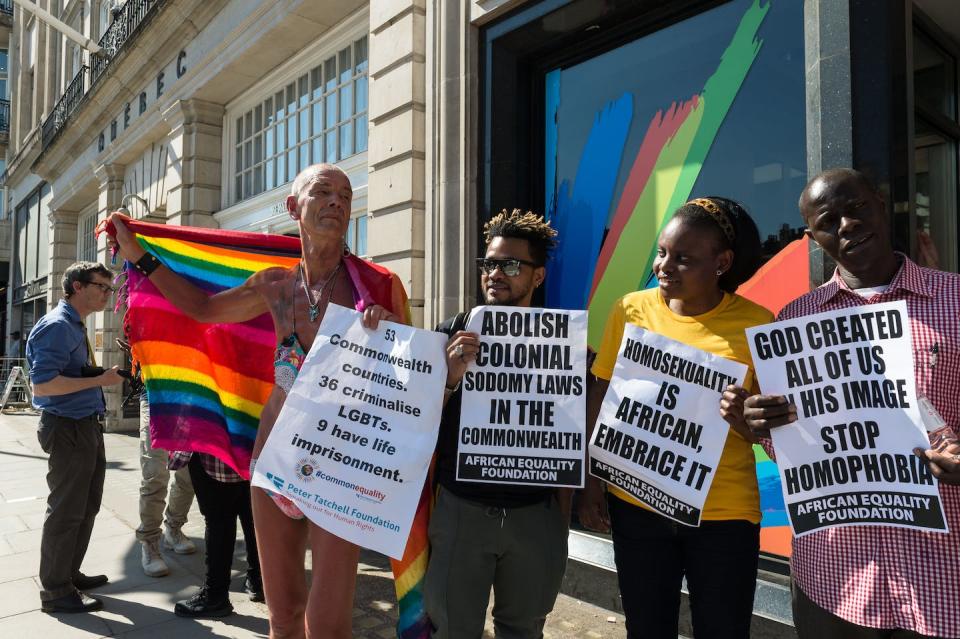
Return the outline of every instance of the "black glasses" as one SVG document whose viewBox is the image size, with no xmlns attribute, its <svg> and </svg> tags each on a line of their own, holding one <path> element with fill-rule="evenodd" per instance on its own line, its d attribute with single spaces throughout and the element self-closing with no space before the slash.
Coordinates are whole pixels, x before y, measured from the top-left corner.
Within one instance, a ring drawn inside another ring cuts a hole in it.
<svg viewBox="0 0 960 639">
<path fill-rule="evenodd" d="M 520 265 L 527 265 L 535 268 L 540 266 L 534 262 L 515 258 L 501 259 L 477 258 L 476 261 L 478 267 L 481 272 L 487 275 L 491 275 L 498 268 L 507 276 L 512 277 L 517 276 L 520 272 Z"/>
<path fill-rule="evenodd" d="M 99 287 L 103 293 L 108 293 L 106 294 L 114 293 L 116 289 L 109 285 L 101 283 L 95 282 L 87 282 L 85 284 Z"/>
</svg>

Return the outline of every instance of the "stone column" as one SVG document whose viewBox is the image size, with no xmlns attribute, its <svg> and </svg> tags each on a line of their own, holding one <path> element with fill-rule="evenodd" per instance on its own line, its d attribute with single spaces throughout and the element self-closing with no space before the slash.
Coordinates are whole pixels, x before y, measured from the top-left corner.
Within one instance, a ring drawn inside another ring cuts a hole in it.
<svg viewBox="0 0 960 639">
<path fill-rule="evenodd" d="M 426 242 L 425 323 L 430 327 L 475 303 L 478 278 L 473 264 L 478 230 L 476 181 L 477 169 L 477 122 L 479 107 L 477 45 L 477 29 L 471 25 L 468 4 L 463 2 L 429 3 L 426 14 L 427 30 L 426 56 L 429 73 L 427 77 L 426 139 L 431 141 L 426 153 L 427 197 L 425 210 Z"/>
<path fill-rule="evenodd" d="M 217 222 L 211 215 L 221 208 L 221 159 L 224 107 L 218 104 L 197 100 L 180 100 L 170 105 L 161 115 L 170 127 L 166 183 L 168 187 L 166 210 L 168 224 L 208 227 L 217 227 Z"/>
<path fill-rule="evenodd" d="M 123 355 L 114 340 L 122 335 L 122 315 L 114 312 L 114 299 L 103 312 L 93 313 L 85 320 L 88 327 L 93 326 L 94 336 L 92 341 L 98 364 L 106 368 L 116 365 L 123 367 L 126 363 Z M 123 183 L 126 166 L 119 164 L 107 164 L 94 169 L 99 183 L 98 223 L 121 205 L 123 194 Z M 134 430 L 139 426 L 137 418 L 123 419 L 121 407 L 126 384 L 103 388 L 106 401 L 106 430 L 110 432 Z M 97 260 L 113 270 L 117 271 L 118 267 L 111 265 L 111 257 L 107 247 L 105 235 L 98 239 Z"/>
<path fill-rule="evenodd" d="M 804 5 L 804 20 L 806 87 L 807 172 L 811 178 L 823 170 L 834 167 L 853 167 L 853 153 L 850 26 L 850 8 L 848 0 L 805 0 Z M 834 265 L 815 242 L 810 242 L 811 287 L 817 287 L 832 276 Z"/>
<path fill-rule="evenodd" d="M 33 104 L 33 118 L 35 122 L 42 123 L 48 113 L 46 109 L 47 83 L 47 61 L 46 57 L 47 25 L 36 17 L 35 25 L 37 41 L 34 61 Z M 29 40 L 24 44 L 29 47 Z"/>
<path fill-rule="evenodd" d="M 63 296 L 61 282 L 64 273 L 67 267 L 77 260 L 77 240 L 78 218 L 79 212 L 70 210 L 58 209 L 50 212 L 48 216 L 49 232 L 48 230 L 50 264 L 48 280 L 47 299 L 47 308 L 53 308 Z"/>
<path fill-rule="evenodd" d="M 60 65 L 60 57 L 59 53 L 61 36 L 57 30 L 45 23 L 41 23 L 43 36 L 42 43 L 42 49 L 37 53 L 43 61 L 43 75 L 38 80 L 38 84 L 43 81 L 43 103 L 42 112 L 45 116 L 51 113 L 60 95 L 58 80 L 59 73 L 67 73 L 66 67 Z M 47 6 L 48 12 L 53 3 L 48 1 Z"/>
<path fill-rule="evenodd" d="M 99 19 L 101 0 L 91 0 L 89 6 L 89 11 L 90 13 L 88 17 L 89 23 L 89 36 L 94 42 L 98 42 L 103 35 L 101 31 Z"/>
<path fill-rule="evenodd" d="M 34 85 L 32 81 L 33 75 L 31 68 L 28 64 L 29 51 L 29 34 L 26 21 L 30 19 L 30 14 L 19 6 L 15 6 L 15 17 L 13 27 L 16 31 L 19 43 L 18 70 L 16 74 L 16 86 L 12 87 L 11 94 L 11 102 L 12 116 L 14 125 L 11 129 L 11 152 L 19 151 L 30 132 L 34 128 L 37 118 L 33 110 L 34 98 Z"/>
<path fill-rule="evenodd" d="M 424 320 L 424 262 L 425 138 L 424 134 L 426 91 L 425 84 L 425 0 L 378 0 L 370 4 L 370 86 L 369 121 L 368 246 L 369 257 L 397 273 L 409 294 L 414 325 L 422 327 Z"/>
</svg>

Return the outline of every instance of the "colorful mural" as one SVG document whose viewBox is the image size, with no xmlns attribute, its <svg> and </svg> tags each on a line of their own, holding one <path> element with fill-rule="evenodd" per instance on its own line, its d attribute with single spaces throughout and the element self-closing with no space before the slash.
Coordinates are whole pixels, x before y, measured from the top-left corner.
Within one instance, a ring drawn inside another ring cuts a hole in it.
<svg viewBox="0 0 960 639">
<path fill-rule="evenodd" d="M 548 306 L 590 309 L 589 343 L 595 347 L 602 337 L 604 319 L 615 300 L 626 293 L 651 285 L 650 271 L 657 237 L 673 211 L 692 196 L 723 195 L 745 202 L 767 239 L 763 248 L 768 262 L 739 292 L 775 312 L 808 288 L 807 241 L 802 237 L 795 202 L 806 176 L 803 128 L 802 11 L 790 0 L 740 0 L 725 5 L 570 68 L 553 69 L 545 76 L 545 206 L 562 242 L 549 267 L 546 292 Z M 776 467 L 759 447 L 755 448 L 763 512 L 762 547 L 767 553 L 789 555 L 790 539 Z M 759 110 L 756 98 L 769 98 L 779 81 L 785 84 L 778 96 L 785 106 L 774 112 Z"/>
</svg>

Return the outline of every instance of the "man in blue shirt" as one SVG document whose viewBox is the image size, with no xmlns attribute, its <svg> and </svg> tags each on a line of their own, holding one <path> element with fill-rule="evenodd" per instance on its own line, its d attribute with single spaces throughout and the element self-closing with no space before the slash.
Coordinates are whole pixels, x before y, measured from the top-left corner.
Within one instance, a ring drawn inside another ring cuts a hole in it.
<svg viewBox="0 0 960 639">
<path fill-rule="evenodd" d="M 62 281 L 64 299 L 35 325 L 27 341 L 26 353 L 33 387 L 34 406 L 42 410 L 37 438 L 49 457 L 47 481 L 50 492 L 42 532 L 40 570 L 42 611 L 47 612 L 87 612 L 102 608 L 102 602 L 80 591 L 108 583 L 106 575 L 86 576 L 80 570 L 101 501 L 105 474 L 105 456 L 101 423 L 105 407 L 102 387 L 123 383 L 116 366 L 98 375 L 82 368 L 95 365 L 82 319 L 106 307 L 112 292 L 112 274 L 102 263 L 78 262 L 67 268 Z"/>
</svg>

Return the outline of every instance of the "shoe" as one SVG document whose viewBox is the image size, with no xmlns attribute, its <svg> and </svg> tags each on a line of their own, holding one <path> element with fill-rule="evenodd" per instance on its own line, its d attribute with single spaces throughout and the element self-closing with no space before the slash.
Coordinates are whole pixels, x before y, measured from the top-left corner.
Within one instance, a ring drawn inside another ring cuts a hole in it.
<svg viewBox="0 0 960 639">
<path fill-rule="evenodd" d="M 142 556 L 141 561 L 144 572 L 147 576 L 156 577 L 161 577 L 169 574 L 169 569 L 161 555 L 159 547 L 159 540 L 141 541 Z"/>
<path fill-rule="evenodd" d="M 206 586 L 202 586 L 198 593 L 189 599 L 177 602 L 174 609 L 175 616 L 194 618 L 216 618 L 228 616 L 233 613 L 233 608 L 226 594 L 219 597 L 212 597 Z"/>
<path fill-rule="evenodd" d="M 177 554 L 191 554 L 196 552 L 196 546 L 189 538 L 184 535 L 181 529 L 176 529 L 166 528 L 162 537 L 162 545 L 164 549 L 173 551 Z"/>
<path fill-rule="evenodd" d="M 41 610 L 46 613 L 72 613 L 91 612 L 99 610 L 103 608 L 102 601 L 78 591 L 76 591 L 68 595 L 55 599 L 41 602 Z"/>
<path fill-rule="evenodd" d="M 265 597 L 262 584 L 262 579 L 248 576 L 245 581 L 244 590 L 249 597 L 250 601 L 257 602 L 265 602 Z"/>
<path fill-rule="evenodd" d="M 72 580 L 73 585 L 79 590 L 83 591 L 100 587 L 108 583 L 108 577 L 105 575 L 98 575 L 88 576 L 81 573 L 78 573 Z"/>
</svg>

